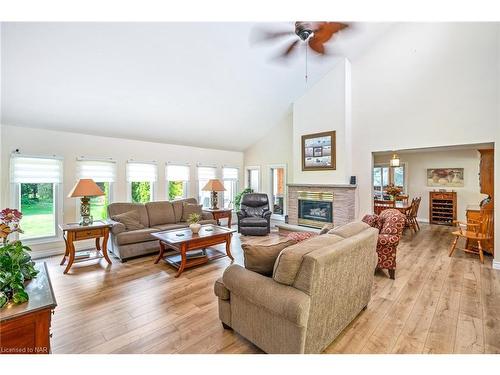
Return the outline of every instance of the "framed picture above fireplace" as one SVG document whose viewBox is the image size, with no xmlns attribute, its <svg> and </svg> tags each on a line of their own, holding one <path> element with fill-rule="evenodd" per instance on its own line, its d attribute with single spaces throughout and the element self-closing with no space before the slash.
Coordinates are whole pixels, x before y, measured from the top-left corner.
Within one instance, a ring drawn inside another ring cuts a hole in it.
<svg viewBox="0 0 500 375">
<path fill-rule="evenodd" d="M 302 136 L 302 171 L 336 170 L 336 131 L 328 131 L 326 132 L 317 133 Z"/>
</svg>

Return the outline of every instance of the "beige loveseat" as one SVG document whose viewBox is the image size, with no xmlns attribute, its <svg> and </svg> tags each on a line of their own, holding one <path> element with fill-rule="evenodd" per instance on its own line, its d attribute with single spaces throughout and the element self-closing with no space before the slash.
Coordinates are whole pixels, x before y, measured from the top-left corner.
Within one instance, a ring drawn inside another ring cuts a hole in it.
<svg viewBox="0 0 500 375">
<path fill-rule="evenodd" d="M 193 204 L 197 204 L 196 198 L 188 198 L 174 201 L 157 201 L 144 204 L 136 203 L 112 203 L 108 205 L 108 221 L 113 224 L 108 244 L 109 246 L 108 250 L 121 260 L 123 261 L 130 258 L 155 252 L 159 250 L 158 240 L 151 236 L 152 233 L 167 230 L 183 228 L 188 226 L 187 222 L 182 221 L 183 207 L 184 202 Z M 111 220 L 113 216 L 125 213 L 131 211 L 136 211 L 140 219 L 140 223 L 146 228 L 127 231 L 124 224 Z M 203 220 L 199 223 L 204 224 L 217 224 L 210 213 L 203 213 Z"/>
<path fill-rule="evenodd" d="M 376 246 L 379 231 L 362 222 L 354 222 L 332 230 L 327 234 L 314 237 L 286 248 L 282 251 L 275 262 L 273 276 L 269 277 L 250 271 L 238 265 L 230 265 L 215 285 L 215 293 L 219 299 L 219 317 L 226 328 L 231 328 L 268 353 L 321 353 L 369 303 L 377 260 Z"/>
</svg>

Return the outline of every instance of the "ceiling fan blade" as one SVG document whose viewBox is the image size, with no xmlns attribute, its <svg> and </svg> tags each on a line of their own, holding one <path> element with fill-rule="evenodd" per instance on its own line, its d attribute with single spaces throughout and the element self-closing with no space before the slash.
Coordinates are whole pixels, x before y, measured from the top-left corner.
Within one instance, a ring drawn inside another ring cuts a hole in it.
<svg viewBox="0 0 500 375">
<path fill-rule="evenodd" d="M 272 31 L 260 29 L 255 29 L 252 33 L 250 39 L 251 43 L 258 43 L 277 40 L 277 39 L 282 38 L 288 36 L 293 36 L 294 34 L 292 30 L 284 31 Z"/>
<path fill-rule="evenodd" d="M 320 22 L 314 32 L 314 38 L 324 43 L 331 39 L 334 34 L 348 27 L 348 25 L 343 23 L 337 22 Z"/>
<path fill-rule="evenodd" d="M 295 40 L 295 41 L 291 43 L 289 47 L 283 52 L 281 56 L 284 57 L 286 57 L 290 55 L 290 54 L 295 48 L 299 42 L 299 40 Z"/>
<path fill-rule="evenodd" d="M 325 54 L 325 50 L 324 46 L 323 41 L 315 37 L 317 36 L 315 35 L 308 40 L 308 44 L 311 49 L 319 54 L 323 55 Z"/>
</svg>

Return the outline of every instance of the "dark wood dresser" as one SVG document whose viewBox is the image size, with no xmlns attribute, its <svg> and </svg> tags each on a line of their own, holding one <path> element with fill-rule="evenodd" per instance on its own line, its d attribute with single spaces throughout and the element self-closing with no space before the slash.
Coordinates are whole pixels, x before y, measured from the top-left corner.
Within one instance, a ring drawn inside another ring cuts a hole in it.
<svg viewBox="0 0 500 375">
<path fill-rule="evenodd" d="M 29 301 L 20 305 L 10 304 L 0 310 L 0 354 L 46 354 L 50 353 L 50 335 L 51 316 L 54 310 L 57 305 L 49 276 L 45 262 L 41 263 L 37 263 L 35 267 L 39 272 L 36 278 L 28 282 L 26 290 L 29 295 Z"/>
</svg>

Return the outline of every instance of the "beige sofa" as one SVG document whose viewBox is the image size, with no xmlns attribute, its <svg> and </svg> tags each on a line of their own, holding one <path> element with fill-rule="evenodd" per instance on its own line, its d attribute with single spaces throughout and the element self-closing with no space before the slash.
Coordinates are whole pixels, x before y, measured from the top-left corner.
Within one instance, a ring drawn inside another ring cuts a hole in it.
<svg viewBox="0 0 500 375">
<path fill-rule="evenodd" d="M 144 204 L 134 203 L 113 203 L 109 204 L 107 209 L 109 219 L 116 215 L 131 211 L 137 211 L 139 215 L 141 224 L 146 228 L 143 229 L 127 231 L 124 224 L 108 219 L 109 222 L 113 224 L 108 245 L 108 250 L 122 261 L 126 259 L 156 252 L 159 250 L 158 240 L 151 236 L 152 233 L 167 230 L 183 228 L 188 226 L 187 222 L 182 221 L 183 202 L 197 204 L 196 198 L 188 198 L 174 201 L 157 201 Z M 210 213 L 203 213 L 203 220 L 199 223 L 204 224 L 217 224 Z"/>
<path fill-rule="evenodd" d="M 272 277 L 266 277 L 237 265 L 230 265 L 215 285 L 215 293 L 219 299 L 219 316 L 225 328 L 231 328 L 268 353 L 321 353 L 369 303 L 377 260 L 376 246 L 379 231 L 362 222 L 354 222 L 332 230 L 327 234 L 314 237 L 284 249 L 276 260 Z"/>
</svg>

